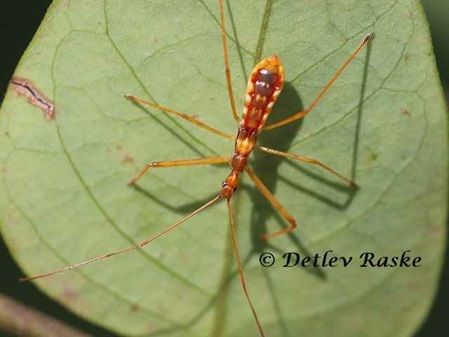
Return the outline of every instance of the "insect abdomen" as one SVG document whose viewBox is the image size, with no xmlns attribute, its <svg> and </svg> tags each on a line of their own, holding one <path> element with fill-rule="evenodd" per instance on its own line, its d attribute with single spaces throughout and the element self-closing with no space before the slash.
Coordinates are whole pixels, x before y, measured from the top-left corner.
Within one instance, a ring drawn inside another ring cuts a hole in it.
<svg viewBox="0 0 449 337">
<path fill-rule="evenodd" d="M 249 77 L 246 93 L 242 125 L 251 130 L 257 130 L 259 133 L 265 122 L 278 96 L 282 89 L 284 81 L 284 75 L 283 68 L 278 57 L 274 56 L 264 59 L 257 64 Z"/>
</svg>

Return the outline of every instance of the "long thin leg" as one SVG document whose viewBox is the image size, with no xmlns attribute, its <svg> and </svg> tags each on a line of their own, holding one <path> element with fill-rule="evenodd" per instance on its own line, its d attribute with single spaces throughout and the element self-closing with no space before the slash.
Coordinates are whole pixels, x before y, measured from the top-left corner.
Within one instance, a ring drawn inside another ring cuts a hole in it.
<svg viewBox="0 0 449 337">
<path fill-rule="evenodd" d="M 372 34 L 367 35 L 355 50 L 349 57 L 341 66 L 319 93 L 310 105 L 306 109 L 280 121 L 267 126 L 263 130 L 267 131 L 272 130 L 281 126 L 285 125 L 298 119 L 302 118 L 312 111 L 319 102 L 323 96 L 347 67 L 351 62 L 368 42 L 373 39 L 375 33 L 370 33 Z"/>
<path fill-rule="evenodd" d="M 126 248 L 90 259 L 83 262 L 79 263 L 57 270 L 48 273 L 40 274 L 35 276 L 22 278 L 19 280 L 24 281 L 28 281 L 53 275 L 78 268 L 89 264 L 94 263 L 107 258 L 115 256 L 135 250 L 144 246 L 150 243 L 159 237 L 165 234 L 178 226 L 184 222 L 197 214 L 214 203 L 222 197 L 218 195 L 211 200 L 181 219 L 177 221 L 160 232 L 153 236 L 133 246 Z"/>
<path fill-rule="evenodd" d="M 290 223 L 290 226 L 288 227 L 273 233 L 263 235 L 262 239 L 266 240 L 293 231 L 297 226 L 296 221 L 282 205 L 267 188 L 251 168 L 248 165 L 245 170 L 253 181 L 258 189 L 262 194 L 270 203 L 281 215 L 285 219 Z"/>
<path fill-rule="evenodd" d="M 269 148 L 261 146 L 257 146 L 256 148 L 260 150 L 271 154 L 304 162 L 310 164 L 317 165 L 323 168 L 334 175 L 343 180 L 349 185 L 352 187 L 358 187 L 356 183 L 340 174 L 328 166 L 318 160 L 311 158 L 301 156 L 294 154 L 284 152 Z"/>
<path fill-rule="evenodd" d="M 238 271 L 243 291 L 247 299 L 249 305 L 253 314 L 256 324 L 262 337 L 265 336 L 257 314 L 247 289 L 244 274 L 243 268 L 240 255 L 238 242 L 236 234 L 236 229 L 234 217 L 230 199 L 227 199 L 227 206 L 230 219 L 230 224 L 231 236 L 238 268 Z"/>
<path fill-rule="evenodd" d="M 196 159 L 178 160 L 166 161 L 152 162 L 146 165 L 144 169 L 137 175 L 129 181 L 129 184 L 135 184 L 137 180 L 138 180 L 144 175 L 152 168 L 170 167 L 187 166 L 205 165 L 216 164 L 229 163 L 229 157 L 218 157 L 216 158 L 202 158 Z"/>
<path fill-rule="evenodd" d="M 221 33 L 223 49 L 224 58 L 225 66 L 225 72 L 227 84 L 227 88 L 233 116 L 237 123 L 240 123 L 240 118 L 237 113 L 234 97 L 233 95 L 232 82 L 230 67 L 227 41 L 225 27 L 225 22 L 224 11 L 223 0 L 219 0 L 220 18 Z"/>
<path fill-rule="evenodd" d="M 235 136 L 230 135 L 223 132 L 202 122 L 198 120 L 194 117 L 190 115 L 170 109 L 170 108 L 165 107 L 152 103 L 130 94 L 126 94 L 125 97 L 130 100 L 139 104 L 146 105 L 166 113 L 174 115 L 190 122 L 204 129 L 221 137 L 234 140 Z"/>
</svg>

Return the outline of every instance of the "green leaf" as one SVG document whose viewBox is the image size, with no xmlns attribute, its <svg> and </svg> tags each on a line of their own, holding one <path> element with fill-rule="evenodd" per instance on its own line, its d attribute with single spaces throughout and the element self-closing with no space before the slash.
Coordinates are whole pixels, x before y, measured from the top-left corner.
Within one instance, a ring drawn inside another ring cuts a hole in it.
<svg viewBox="0 0 449 337">
<path fill-rule="evenodd" d="M 361 189 L 354 191 L 321 169 L 260 153 L 253 157 L 252 164 L 261 179 L 298 221 L 296 232 L 263 243 L 258 237 L 286 225 L 246 178 L 233 199 L 247 285 L 267 336 L 410 336 L 425 317 L 435 293 L 444 249 L 447 179 L 447 138 L 445 108 L 435 66 L 427 24 L 418 1 L 232 1 L 225 7 L 234 90 L 238 107 L 242 106 L 247 77 L 257 57 L 278 54 L 284 65 L 288 84 L 268 122 L 290 115 L 309 103 L 367 33 L 377 33 L 370 46 L 359 55 L 310 115 L 301 122 L 261 135 L 260 144 L 321 160 L 358 183 Z M 139 182 L 139 190 L 125 185 L 149 161 L 232 155 L 233 143 L 154 109 L 143 109 L 123 98 L 126 92 L 196 116 L 200 120 L 233 135 L 236 131 L 227 95 L 216 1 L 83 1 L 55 1 L 15 72 L 41 98 L 55 104 L 55 119 L 44 118 L 42 111 L 11 85 L 2 105 L 0 125 L 1 192 L 0 197 L 1 230 L 9 248 L 27 275 L 47 272 L 137 243 L 155 234 L 211 198 L 230 169 L 226 165 L 153 170 Z M 139 251 L 36 282 L 40 289 L 79 315 L 122 335 L 202 336 L 259 336 L 254 321 L 241 289 L 229 236 L 227 209 L 222 201 Z M 329 249 L 333 255 L 354 258 L 349 267 L 282 268 L 282 253 L 323 254 Z M 361 268 L 359 254 L 372 251 L 377 256 L 396 256 L 407 250 L 422 259 L 418 268 Z M 278 259 L 272 268 L 260 267 L 259 255 L 268 250 Z"/>
</svg>

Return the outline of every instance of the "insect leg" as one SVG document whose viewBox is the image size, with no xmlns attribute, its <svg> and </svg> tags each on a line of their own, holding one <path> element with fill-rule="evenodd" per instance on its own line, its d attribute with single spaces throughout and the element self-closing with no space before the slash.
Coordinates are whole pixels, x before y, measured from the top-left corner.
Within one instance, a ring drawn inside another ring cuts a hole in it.
<svg viewBox="0 0 449 337">
<path fill-rule="evenodd" d="M 222 197 L 218 194 L 217 196 L 192 212 L 186 216 L 172 224 L 160 232 L 153 236 L 133 246 L 119 250 L 90 259 L 83 262 L 79 263 L 57 270 L 47 273 L 37 275 L 30 277 L 26 277 L 19 279 L 22 281 L 28 281 L 36 279 L 50 276 L 70 270 L 72 270 L 84 266 L 88 264 L 94 263 L 107 258 L 115 256 L 135 250 L 142 247 L 146 245 L 175 228 L 187 220 L 191 218 L 220 199 Z"/>
<path fill-rule="evenodd" d="M 240 255 L 238 243 L 236 234 L 235 223 L 233 212 L 231 204 L 230 199 L 227 199 L 227 205 L 230 221 L 230 228 L 232 241 L 235 253 L 235 255 L 238 267 L 238 272 L 242 287 L 242 288 L 252 312 L 257 326 L 262 337 L 265 336 L 261 325 L 247 289 L 244 274 L 243 268 Z"/>
<path fill-rule="evenodd" d="M 295 160 L 302 161 L 302 162 L 319 166 L 346 182 L 346 183 L 352 187 L 358 187 L 356 183 L 340 174 L 334 170 L 330 167 L 316 159 L 301 156 L 294 154 L 284 152 L 269 148 L 261 146 L 257 146 L 256 148 L 267 153 L 287 158 L 290 158 Z"/>
<path fill-rule="evenodd" d="M 218 164 L 229 163 L 229 157 L 217 157 L 215 158 L 201 158 L 197 159 L 177 160 L 166 161 L 152 162 L 146 165 L 144 169 L 137 175 L 129 181 L 129 184 L 135 184 L 137 180 L 138 180 L 144 175 L 152 168 L 170 167 L 187 166 L 205 165 Z"/>
<path fill-rule="evenodd" d="M 251 168 L 248 165 L 245 170 L 253 181 L 258 189 L 262 194 L 270 203 L 282 216 L 286 220 L 290 223 L 290 226 L 276 232 L 268 234 L 263 235 L 262 239 L 266 240 L 289 232 L 293 230 L 297 227 L 296 221 L 282 205 L 267 188 Z"/>
<path fill-rule="evenodd" d="M 221 33 L 223 49 L 225 68 L 225 72 L 227 84 L 227 88 L 230 102 L 232 111 L 233 117 L 239 125 L 240 122 L 240 118 L 237 113 L 235 102 L 233 94 L 232 82 L 229 59 L 229 54 L 227 40 L 226 36 L 225 23 L 224 11 L 223 0 L 219 0 L 220 17 L 220 21 Z"/>
<path fill-rule="evenodd" d="M 125 97 L 130 100 L 139 104 L 149 106 L 166 113 L 174 115 L 190 122 L 204 129 L 221 137 L 234 140 L 235 136 L 230 135 L 223 132 L 200 121 L 194 117 L 190 115 L 170 109 L 170 108 L 165 107 L 152 103 L 130 94 L 125 95 Z"/>
<path fill-rule="evenodd" d="M 374 38 L 374 33 L 372 33 L 367 35 L 350 56 L 345 61 L 324 87 L 321 90 L 313 101 L 306 109 L 295 114 L 278 122 L 271 124 L 264 128 L 265 131 L 272 130 L 281 126 L 285 125 L 298 119 L 302 118 L 311 112 L 331 86 L 333 85 L 338 78 L 347 67 L 368 42 Z"/>
</svg>

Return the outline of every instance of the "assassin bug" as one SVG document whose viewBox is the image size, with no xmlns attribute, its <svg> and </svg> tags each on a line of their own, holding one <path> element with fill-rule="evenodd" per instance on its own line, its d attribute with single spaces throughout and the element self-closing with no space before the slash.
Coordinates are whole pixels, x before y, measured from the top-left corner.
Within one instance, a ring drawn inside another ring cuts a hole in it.
<svg viewBox="0 0 449 337">
<path fill-rule="evenodd" d="M 321 90 L 313 101 L 306 109 L 275 123 L 265 126 L 268 117 L 283 87 L 284 81 L 284 72 L 282 64 L 276 55 L 264 59 L 257 63 L 249 77 L 246 91 L 242 118 L 238 116 L 233 93 L 225 25 L 223 0 L 219 0 L 221 35 L 224 56 L 226 83 L 233 117 L 239 126 L 236 138 L 200 121 L 194 117 L 144 100 L 132 95 L 125 95 L 128 99 L 136 103 L 154 108 L 161 111 L 181 118 L 221 137 L 235 141 L 235 149 L 231 158 L 227 157 L 206 158 L 152 162 L 145 167 L 138 175 L 131 179 L 130 184 L 134 184 L 152 168 L 217 164 L 224 164 L 229 163 L 231 171 L 223 182 L 219 193 L 209 201 L 155 235 L 133 246 L 113 252 L 51 272 L 21 279 L 27 281 L 50 276 L 140 248 L 172 230 L 221 199 L 225 199 L 229 216 L 232 242 L 238 267 L 238 272 L 242 288 L 261 336 L 265 336 L 263 329 L 247 288 L 236 235 L 234 215 L 230 200 L 238 185 L 240 174 L 247 173 L 260 192 L 290 225 L 285 228 L 273 233 L 266 234 L 261 238 L 265 240 L 290 232 L 297 227 L 295 220 L 290 214 L 265 186 L 248 164 L 248 158 L 254 148 L 270 154 L 288 158 L 315 165 L 320 166 L 352 187 L 357 187 L 354 182 L 338 173 L 328 166 L 318 160 L 257 145 L 257 138 L 261 132 L 275 129 L 304 117 L 311 112 L 331 86 L 367 43 L 374 37 L 374 33 L 368 34 Z"/>
</svg>

